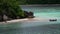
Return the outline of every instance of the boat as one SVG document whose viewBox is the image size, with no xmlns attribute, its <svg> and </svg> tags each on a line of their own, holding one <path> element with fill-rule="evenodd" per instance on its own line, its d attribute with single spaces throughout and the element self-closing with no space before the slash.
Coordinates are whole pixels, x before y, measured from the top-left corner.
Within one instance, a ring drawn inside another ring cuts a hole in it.
<svg viewBox="0 0 60 34">
<path fill-rule="evenodd" d="M 49 21 L 57 21 L 57 19 L 49 19 Z"/>
</svg>

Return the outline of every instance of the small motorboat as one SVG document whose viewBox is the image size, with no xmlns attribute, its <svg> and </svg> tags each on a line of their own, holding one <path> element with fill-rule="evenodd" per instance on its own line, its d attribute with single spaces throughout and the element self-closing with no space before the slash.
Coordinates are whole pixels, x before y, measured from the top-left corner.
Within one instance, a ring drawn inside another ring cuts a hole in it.
<svg viewBox="0 0 60 34">
<path fill-rule="evenodd" d="M 49 21 L 57 21 L 57 19 L 49 19 Z"/>
</svg>

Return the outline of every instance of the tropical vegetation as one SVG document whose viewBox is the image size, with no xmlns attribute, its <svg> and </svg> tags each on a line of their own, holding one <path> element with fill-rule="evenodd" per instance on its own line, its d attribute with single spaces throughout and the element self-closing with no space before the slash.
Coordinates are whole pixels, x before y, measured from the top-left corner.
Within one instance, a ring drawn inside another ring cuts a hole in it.
<svg viewBox="0 0 60 34">
<path fill-rule="evenodd" d="M 9 18 L 14 19 L 27 17 L 26 16 L 24 12 L 21 8 L 20 5 L 33 4 L 59 4 L 60 2 L 60 0 L 0 0 L 0 21 L 3 21 L 3 16 L 5 15 Z"/>
<path fill-rule="evenodd" d="M 5 15 L 9 17 L 9 18 L 13 18 L 14 19 L 18 17 L 24 17 L 24 12 L 22 10 L 19 5 L 20 5 L 19 1 L 17 0 L 0 0 L 0 20 L 3 20 L 3 16 Z"/>
</svg>

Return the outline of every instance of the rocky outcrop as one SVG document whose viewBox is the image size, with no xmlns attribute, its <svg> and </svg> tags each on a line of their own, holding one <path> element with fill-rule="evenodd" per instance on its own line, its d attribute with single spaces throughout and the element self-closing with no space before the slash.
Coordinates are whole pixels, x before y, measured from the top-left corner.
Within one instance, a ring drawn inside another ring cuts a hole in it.
<svg viewBox="0 0 60 34">
<path fill-rule="evenodd" d="M 30 18 L 34 18 L 34 16 L 33 12 L 30 11 L 29 14 L 28 18 L 29 17 Z"/>
<path fill-rule="evenodd" d="M 26 18 L 34 18 L 34 16 L 33 12 L 29 11 L 31 12 L 24 11 L 24 14 Z"/>
</svg>

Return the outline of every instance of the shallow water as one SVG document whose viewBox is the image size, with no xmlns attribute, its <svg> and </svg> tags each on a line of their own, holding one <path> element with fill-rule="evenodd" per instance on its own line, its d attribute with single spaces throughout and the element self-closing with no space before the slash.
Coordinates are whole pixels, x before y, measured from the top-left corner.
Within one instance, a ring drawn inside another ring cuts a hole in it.
<svg viewBox="0 0 60 34">
<path fill-rule="evenodd" d="M 0 25 L 0 34 L 60 34 L 60 22 L 23 22 L 25 23 L 22 22 L 20 23 L 8 24 Z"/>
<path fill-rule="evenodd" d="M 30 11 L 34 12 L 35 18 L 39 18 L 37 19 L 43 18 L 43 21 L 37 21 L 39 20 L 32 21 L 34 20 L 30 21 L 25 21 L 16 23 L 8 24 L 0 24 L 0 34 L 60 34 L 60 7 L 40 7 L 36 6 L 34 7 L 30 6 L 26 7 L 28 6 L 22 6 L 22 9 L 26 11 Z M 51 22 L 48 20 L 52 18 L 53 20 L 53 18 L 56 19 L 58 20 L 54 22 Z M 45 21 L 44 19 L 45 17 Z"/>
<path fill-rule="evenodd" d="M 27 7 L 23 6 L 22 9 L 26 11 L 30 11 L 34 12 L 35 17 L 38 18 L 38 17 L 43 18 L 60 18 L 60 7 L 42 7 L 34 6 L 36 7 L 28 6 L 29 7 L 25 6 Z"/>
</svg>

